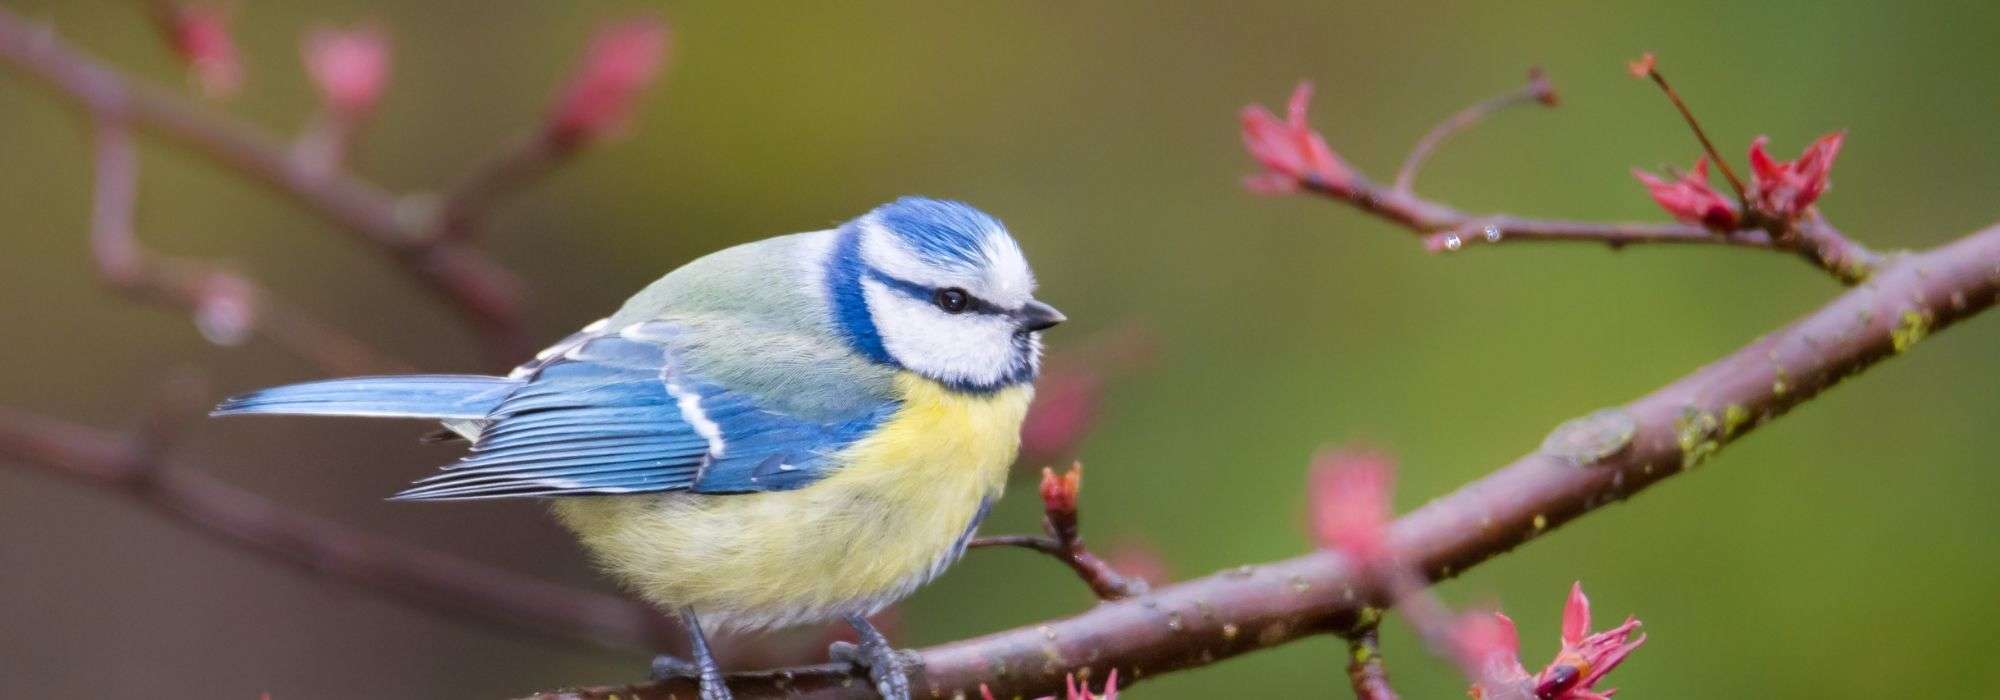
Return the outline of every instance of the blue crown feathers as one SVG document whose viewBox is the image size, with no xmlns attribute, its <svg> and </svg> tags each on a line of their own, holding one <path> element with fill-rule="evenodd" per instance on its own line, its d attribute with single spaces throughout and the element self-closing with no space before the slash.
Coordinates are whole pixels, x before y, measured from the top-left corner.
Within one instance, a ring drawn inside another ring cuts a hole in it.
<svg viewBox="0 0 2000 700">
<path fill-rule="evenodd" d="M 979 266 L 983 264 L 982 247 L 987 236 L 995 232 L 1004 232 L 1004 228 L 997 219 L 973 207 L 957 201 L 910 196 L 901 198 L 875 209 L 871 214 L 887 229 L 909 244 L 911 250 L 933 263 L 954 266 Z"/>
</svg>

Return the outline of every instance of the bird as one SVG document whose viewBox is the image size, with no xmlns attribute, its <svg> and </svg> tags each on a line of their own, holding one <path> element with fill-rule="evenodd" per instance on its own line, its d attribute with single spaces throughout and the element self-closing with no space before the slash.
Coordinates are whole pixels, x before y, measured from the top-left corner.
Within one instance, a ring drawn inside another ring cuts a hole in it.
<svg viewBox="0 0 2000 700">
<path fill-rule="evenodd" d="M 834 656 L 863 668 L 884 698 L 908 698 L 910 662 L 866 619 L 933 580 L 959 559 L 1005 486 L 1041 362 L 1042 333 L 1067 319 L 1058 309 L 1035 298 L 1036 279 L 1018 243 L 998 219 L 962 202 L 911 196 L 894 200 L 831 229 L 778 236 L 725 248 L 684 264 L 642 289 L 613 313 L 552 345 L 505 376 L 426 374 L 340 378 L 263 389 L 227 399 L 213 413 L 428 418 L 470 445 L 462 458 L 390 498 L 401 501 L 544 498 L 598 566 L 634 594 L 679 618 L 690 635 L 694 662 L 663 656 L 653 664 L 654 676 L 696 676 L 704 700 L 730 697 L 707 636 L 844 620 L 859 632 L 859 644 L 835 647 Z"/>
</svg>

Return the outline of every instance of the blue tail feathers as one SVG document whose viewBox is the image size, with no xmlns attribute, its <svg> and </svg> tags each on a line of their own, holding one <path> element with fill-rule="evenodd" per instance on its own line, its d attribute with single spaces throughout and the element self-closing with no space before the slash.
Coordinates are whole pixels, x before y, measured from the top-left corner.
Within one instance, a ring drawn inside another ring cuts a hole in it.
<svg viewBox="0 0 2000 700">
<path fill-rule="evenodd" d="M 230 398 L 221 403 L 211 414 L 217 416 L 251 414 L 321 415 L 449 419 L 483 419 L 523 382 L 502 377 L 470 375 L 399 375 L 349 378 L 309 382 L 269 388 Z"/>
</svg>

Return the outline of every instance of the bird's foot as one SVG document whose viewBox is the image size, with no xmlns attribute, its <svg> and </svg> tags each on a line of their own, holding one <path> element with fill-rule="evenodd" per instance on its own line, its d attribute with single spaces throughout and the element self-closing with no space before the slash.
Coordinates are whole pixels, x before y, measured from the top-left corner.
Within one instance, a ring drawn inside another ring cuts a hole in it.
<svg viewBox="0 0 2000 700">
<path fill-rule="evenodd" d="M 879 636 L 871 641 L 864 636 L 863 643 L 835 642 L 829 649 L 829 655 L 834 661 L 848 663 L 866 670 L 877 690 L 885 700 L 909 700 L 911 696 L 910 670 L 918 667 L 921 659 L 912 651 L 895 649 Z"/>
<path fill-rule="evenodd" d="M 707 666 L 672 655 L 660 654 L 652 660 L 650 668 L 650 679 L 656 682 L 686 679 L 693 679 L 699 683 L 699 700 L 732 700 L 732 696 L 718 668 Z"/>
</svg>

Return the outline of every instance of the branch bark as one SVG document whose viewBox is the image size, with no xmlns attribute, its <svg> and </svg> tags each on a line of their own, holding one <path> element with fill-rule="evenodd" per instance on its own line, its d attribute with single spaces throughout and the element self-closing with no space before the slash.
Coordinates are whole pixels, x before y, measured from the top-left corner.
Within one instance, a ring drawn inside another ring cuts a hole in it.
<svg viewBox="0 0 2000 700">
<path fill-rule="evenodd" d="M 112 492 L 188 526 L 193 531 L 241 546 L 316 574 L 369 589 L 394 600 L 548 638 L 579 641 L 617 651 L 678 649 L 683 646 L 679 627 L 647 605 L 618 596 L 575 589 L 391 539 L 368 535 L 334 521 L 307 516 L 196 471 L 162 466 L 161 442 L 172 431 L 166 427 L 152 427 L 131 437 L 0 407 L 0 457 Z M 154 426 L 172 418 L 162 411 L 147 421 Z"/>
<path fill-rule="evenodd" d="M 1909 349 L 1927 336 L 1991 307 L 2000 288 L 2000 226 L 1991 227 L 1934 250 L 1893 258 L 1868 280 L 1815 311 L 1652 393 L 1559 426 L 1536 451 L 1399 519 L 1391 529 L 1391 547 L 1432 581 L 1445 579 L 1715 456 L 1720 449 L 1852 375 Z M 1103 603 L 1077 615 L 920 650 L 923 670 L 913 682 L 933 697 L 974 696 L 983 682 L 998 696 L 1043 694 L 1060 690 L 1065 672 L 1087 667 L 1096 673 L 1115 668 L 1130 684 L 1165 672 L 1201 666 L 1317 634 L 1353 632 L 1387 596 L 1336 553 L 1316 552 L 1293 559 L 1242 567 L 1163 587 L 1135 598 Z M 868 698 L 870 684 L 843 666 L 821 665 L 731 677 L 740 697 Z M 539 700 L 692 697 L 692 684 L 671 682 L 561 690 L 533 696 Z"/>
<path fill-rule="evenodd" d="M 1377 629 L 1369 628 L 1350 637 L 1348 643 L 1349 655 L 1347 672 L 1357 700 L 1398 700 L 1399 697 L 1390 684 L 1379 646 Z"/>
</svg>

